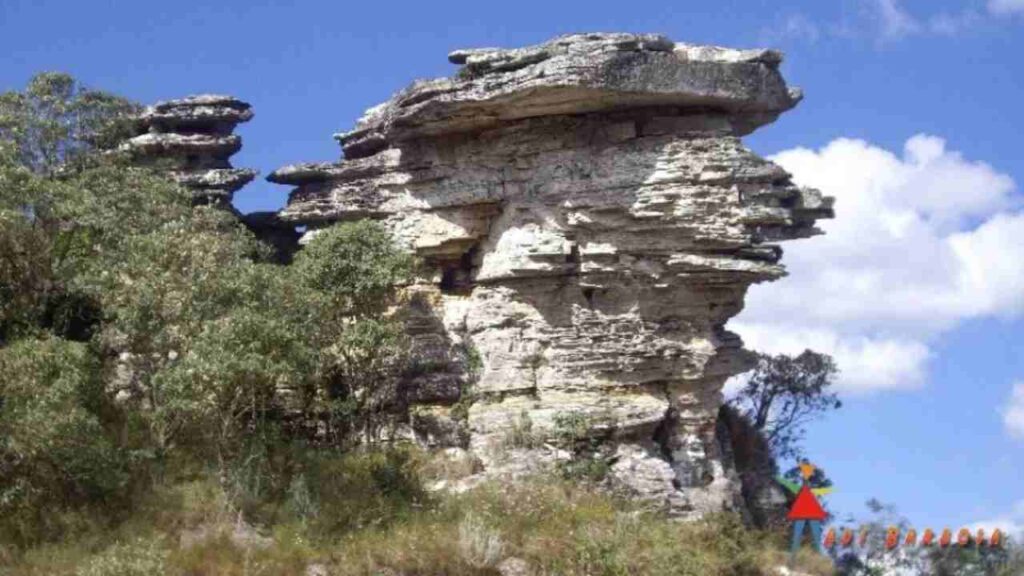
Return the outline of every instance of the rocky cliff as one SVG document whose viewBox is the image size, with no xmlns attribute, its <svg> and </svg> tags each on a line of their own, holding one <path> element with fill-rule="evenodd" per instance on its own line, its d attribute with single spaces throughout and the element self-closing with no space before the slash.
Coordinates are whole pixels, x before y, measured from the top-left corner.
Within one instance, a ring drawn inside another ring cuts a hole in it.
<svg viewBox="0 0 1024 576">
<path fill-rule="evenodd" d="M 787 172 L 747 150 L 739 139 L 797 104 L 802 96 L 779 75 L 780 53 L 769 50 L 739 50 L 675 43 L 659 35 L 585 34 L 562 37 L 528 48 L 459 50 L 448 57 L 462 68 L 451 78 L 416 82 L 365 114 L 352 131 L 337 135 L 345 156 L 337 163 L 291 165 L 273 172 L 269 181 L 295 186 L 279 219 L 315 230 L 333 222 L 365 218 L 381 220 L 424 263 L 425 275 L 412 288 L 407 325 L 420 366 L 409 379 L 412 427 L 423 442 L 439 445 L 464 443 L 491 474 L 517 474 L 539 465 L 570 459 L 581 446 L 604 459 L 612 485 L 657 502 L 685 517 L 732 505 L 739 493 L 715 429 L 723 382 L 750 367 L 740 339 L 723 327 L 740 310 L 749 285 L 783 277 L 778 241 L 813 236 L 815 219 L 832 217 L 831 199 L 793 184 Z M 162 112 L 182 104 L 156 106 L 150 124 L 157 130 L 132 142 L 143 151 L 152 146 L 211 151 L 186 166 L 187 182 L 207 182 L 196 169 L 223 170 L 221 158 L 236 146 L 223 130 L 169 132 L 185 125 Z M 245 112 L 224 105 L 225 127 Z"/>
</svg>

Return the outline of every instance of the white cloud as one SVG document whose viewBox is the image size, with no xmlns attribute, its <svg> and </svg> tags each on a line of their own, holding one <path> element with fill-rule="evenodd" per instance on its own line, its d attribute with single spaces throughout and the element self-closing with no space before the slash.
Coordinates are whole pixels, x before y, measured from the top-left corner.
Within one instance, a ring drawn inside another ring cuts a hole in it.
<svg viewBox="0 0 1024 576">
<path fill-rule="evenodd" d="M 903 7 L 900 0 L 867 0 L 869 13 L 878 26 L 878 32 L 882 40 L 893 40 L 921 34 L 954 36 L 979 23 L 981 18 L 975 11 L 969 10 L 954 14 L 942 12 L 923 18 L 915 16 Z M 998 1 L 1019 2 L 1022 0 L 994 0 Z"/>
<path fill-rule="evenodd" d="M 775 24 L 762 30 L 761 37 L 761 43 L 770 44 L 788 40 L 799 40 L 813 44 L 821 37 L 822 33 L 818 25 L 803 13 L 791 13 L 777 20 Z"/>
<path fill-rule="evenodd" d="M 1024 439 L 1024 381 L 1018 381 L 1013 385 L 1008 403 L 1003 412 L 1003 422 L 1006 430 L 1012 437 Z M 1024 517 L 1024 502 L 1022 502 L 1021 516 Z"/>
<path fill-rule="evenodd" d="M 804 41 L 813 44 L 823 37 L 830 37 L 856 40 L 869 39 L 882 44 L 917 36 L 957 36 L 985 23 L 987 17 L 1007 15 L 1015 12 L 1024 13 L 1024 0 L 989 0 L 988 15 L 971 7 L 958 12 L 941 12 L 920 16 L 914 14 L 904 7 L 903 0 L 859 0 L 860 10 L 850 17 L 845 17 L 838 21 L 814 21 L 802 13 L 791 13 L 777 19 L 774 25 L 761 31 L 761 42 L 769 44 L 790 41 Z"/>
<path fill-rule="evenodd" d="M 920 387 L 925 382 L 930 340 L 966 319 L 987 316 L 1013 316 L 1024 312 L 1024 213 L 1019 211 L 1013 179 L 982 162 L 968 160 L 934 136 L 916 135 L 906 141 L 901 156 L 860 140 L 836 139 L 818 151 L 800 148 L 779 153 L 772 159 L 792 173 L 795 181 L 836 197 L 836 219 L 820 223 L 827 235 L 786 244 L 783 260 L 791 274 L 787 279 L 751 288 L 745 311 L 730 324 L 752 349 L 775 353 L 797 353 L 806 347 L 834 355 L 842 372 L 839 385 L 843 390 L 860 392 Z"/>
<path fill-rule="evenodd" d="M 874 0 L 874 6 L 883 36 L 887 38 L 898 38 L 917 33 L 921 31 L 922 25 L 900 5 L 898 0 Z"/>
<path fill-rule="evenodd" d="M 741 320 L 730 323 L 730 328 L 741 334 L 748 349 L 777 354 L 782 353 L 795 354 L 807 348 L 832 355 L 841 369 L 839 386 L 846 391 L 868 392 L 877 390 L 914 389 L 923 385 L 925 377 L 925 364 L 930 355 L 928 347 L 921 342 L 903 339 L 857 335 L 846 335 L 825 327 L 802 326 L 797 323 L 747 322 Z M 739 385 L 730 385 L 724 391 L 727 395 L 737 389 Z"/>
<path fill-rule="evenodd" d="M 989 0 L 987 7 L 990 12 L 997 15 L 1008 15 L 1016 13 L 1024 14 L 1024 0 Z"/>
<path fill-rule="evenodd" d="M 976 522 L 966 527 L 972 532 L 976 532 L 979 528 L 984 529 L 989 536 L 997 529 L 1006 535 L 1018 538 L 1024 537 L 1024 500 L 1020 500 L 1004 513 L 996 517 Z"/>
</svg>

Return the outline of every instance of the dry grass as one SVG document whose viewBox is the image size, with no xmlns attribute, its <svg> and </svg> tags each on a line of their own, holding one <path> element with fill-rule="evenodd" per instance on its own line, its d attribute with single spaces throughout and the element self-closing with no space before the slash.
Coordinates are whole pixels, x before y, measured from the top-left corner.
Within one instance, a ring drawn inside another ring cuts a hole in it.
<svg viewBox="0 0 1024 576">
<path fill-rule="evenodd" d="M 365 531 L 352 534 L 332 550 L 328 564 L 335 575 L 362 576 L 385 573 L 466 575 L 495 574 L 496 555 L 487 551 L 501 548 L 500 556 L 524 559 L 537 574 L 592 575 L 763 575 L 769 567 L 784 564 L 786 557 L 772 537 L 745 529 L 735 516 L 721 515 L 696 523 L 680 523 L 642 511 L 598 493 L 549 479 L 513 487 L 490 484 L 468 494 L 448 499 L 435 509 L 386 530 Z M 808 573 L 825 576 L 832 573 L 829 561 L 800 557 L 796 565 Z"/>
<path fill-rule="evenodd" d="M 402 575 L 480 576 L 497 574 L 496 564 L 510 557 L 522 559 L 536 575 L 765 575 L 770 567 L 785 563 L 784 543 L 771 535 L 747 530 L 735 516 L 718 515 L 696 523 L 678 523 L 584 487 L 548 477 L 512 486 L 491 483 L 469 493 L 426 500 L 405 484 L 403 472 L 382 470 L 379 456 L 331 463 L 314 480 L 329 483 L 333 475 L 340 489 L 316 490 L 307 504 L 317 514 L 298 517 L 287 503 L 275 504 L 274 523 L 261 528 L 267 546 L 245 546 L 230 534 L 238 513 L 218 484 L 209 480 L 186 482 L 160 489 L 139 505 L 130 519 L 114 530 L 31 550 L 4 567 L 0 557 L 0 576 L 104 576 L 146 574 L 169 574 L 178 576 L 235 575 L 303 575 L 310 563 L 324 566 L 328 574 L 341 576 Z M 833 573 L 827 559 L 801 555 L 797 569 L 818 576 Z M 182 536 L 203 529 L 207 535 L 188 547 L 181 546 Z M 357 491 L 353 487 L 355 482 L 369 483 Z"/>
</svg>

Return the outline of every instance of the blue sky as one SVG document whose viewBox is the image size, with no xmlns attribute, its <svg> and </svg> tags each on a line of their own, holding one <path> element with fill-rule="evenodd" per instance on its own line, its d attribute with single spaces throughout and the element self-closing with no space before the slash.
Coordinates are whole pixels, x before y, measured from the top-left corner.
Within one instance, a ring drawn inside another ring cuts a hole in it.
<svg viewBox="0 0 1024 576">
<path fill-rule="evenodd" d="M 745 47 L 769 45 L 786 51 L 785 76 L 808 96 L 798 108 L 746 140 L 755 151 L 778 160 L 802 182 L 838 196 L 837 220 L 826 224 L 827 236 L 788 244 L 786 259 L 793 276 L 772 285 L 753 288 L 748 309 L 731 325 L 755 348 L 794 352 L 806 345 L 835 354 L 843 371 L 844 409 L 810 427 L 809 454 L 829 471 L 838 489 L 829 502 L 840 513 L 860 513 L 871 495 L 893 503 L 919 527 L 982 522 L 1024 527 L 1024 190 L 1020 134 L 1024 134 L 1024 0 L 813 0 L 783 4 L 766 0 L 586 2 L 283 2 L 223 0 L 207 7 L 196 2 L 0 0 L 0 90 L 21 88 L 34 72 L 67 70 L 87 84 L 147 102 L 201 92 L 231 93 L 254 104 L 256 118 L 240 128 L 245 144 L 233 163 L 267 173 L 285 163 L 337 159 L 339 152 L 330 134 L 349 128 L 362 111 L 417 78 L 451 74 L 445 55 L 456 47 L 519 46 L 578 31 L 663 32 L 678 41 Z M 259 180 L 235 196 L 242 211 L 280 208 L 288 190 Z"/>
</svg>

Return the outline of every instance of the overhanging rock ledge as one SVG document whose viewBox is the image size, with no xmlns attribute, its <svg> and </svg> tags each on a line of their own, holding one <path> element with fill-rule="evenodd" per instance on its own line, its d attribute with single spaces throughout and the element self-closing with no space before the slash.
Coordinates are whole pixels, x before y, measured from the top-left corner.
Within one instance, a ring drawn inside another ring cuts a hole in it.
<svg viewBox="0 0 1024 576">
<path fill-rule="evenodd" d="M 364 115 L 353 130 L 337 136 L 345 155 L 338 163 L 289 165 L 270 174 L 269 181 L 295 186 L 280 219 L 315 230 L 338 221 L 373 217 L 386 225 L 404 247 L 421 257 L 428 272 L 411 288 L 407 327 L 420 368 L 408 377 L 409 429 L 425 444 L 463 445 L 482 461 L 485 475 L 515 476 L 569 456 L 570 449 L 557 441 L 570 426 L 587 437 L 610 466 L 609 483 L 688 518 L 736 504 L 739 486 L 723 453 L 716 422 L 724 381 L 751 366 L 740 339 L 723 327 L 741 309 L 748 286 L 784 276 L 777 241 L 815 236 L 815 219 L 832 217 L 832 199 L 793 184 L 787 172 L 747 150 L 738 139 L 798 104 L 800 92 L 787 87 L 778 70 L 782 55 L 773 50 L 742 50 L 681 44 L 654 34 L 576 34 L 522 49 L 457 50 L 448 59 L 462 68 L 451 78 L 416 82 Z"/>
</svg>

